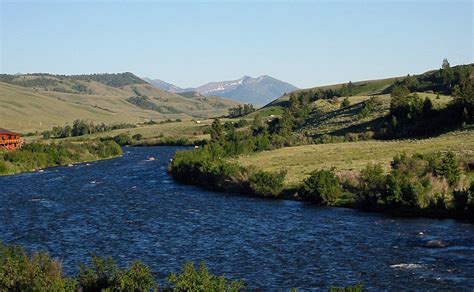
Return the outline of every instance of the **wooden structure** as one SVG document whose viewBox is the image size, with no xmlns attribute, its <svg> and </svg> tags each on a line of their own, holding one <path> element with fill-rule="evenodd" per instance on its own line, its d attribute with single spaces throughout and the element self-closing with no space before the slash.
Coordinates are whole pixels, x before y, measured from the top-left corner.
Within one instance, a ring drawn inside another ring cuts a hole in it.
<svg viewBox="0 0 474 292">
<path fill-rule="evenodd" d="M 0 129 L 0 150 L 4 149 L 9 150 L 13 150 L 19 148 L 20 148 L 23 143 L 21 136 L 21 134 L 17 133 L 1 128 Z"/>
</svg>

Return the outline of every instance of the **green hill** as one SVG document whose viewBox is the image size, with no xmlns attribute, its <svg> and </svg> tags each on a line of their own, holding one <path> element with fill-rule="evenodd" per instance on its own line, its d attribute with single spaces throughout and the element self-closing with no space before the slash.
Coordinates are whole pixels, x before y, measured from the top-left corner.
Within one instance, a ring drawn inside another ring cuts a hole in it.
<svg viewBox="0 0 474 292">
<path fill-rule="evenodd" d="M 96 122 L 113 123 L 123 122 L 134 123 L 151 120 L 204 118 L 225 115 L 228 109 L 236 105 L 234 101 L 216 97 L 188 98 L 161 90 L 154 87 L 131 73 L 122 73 L 118 74 L 99 74 L 70 76 L 43 74 L 13 75 L 0 74 L 0 113 L 1 117 L 0 126 L 22 132 L 49 129 L 53 126 L 58 125 L 71 124 L 74 119 L 85 119 Z M 136 100 L 146 100 L 146 106 Z"/>
<path fill-rule="evenodd" d="M 366 133 L 368 135 L 372 135 L 380 130 L 383 125 L 387 122 L 386 118 L 390 110 L 391 93 L 395 87 L 406 87 L 411 94 L 416 93 L 421 100 L 430 99 L 435 109 L 441 109 L 447 106 L 452 99 L 452 95 L 462 78 L 474 79 L 474 64 L 451 67 L 449 75 L 445 70 L 432 70 L 419 75 L 353 82 L 337 84 L 298 90 L 285 95 L 270 103 L 249 117 L 259 114 L 265 117 L 272 116 L 281 117 L 285 109 L 291 108 L 290 96 L 300 107 L 303 103 L 307 111 L 304 120 L 293 129 L 297 134 L 309 137 L 316 138 L 327 135 L 332 136 L 341 136 Z M 346 106 L 342 106 L 342 102 L 346 102 Z M 450 81 L 446 83 L 445 78 Z"/>
</svg>

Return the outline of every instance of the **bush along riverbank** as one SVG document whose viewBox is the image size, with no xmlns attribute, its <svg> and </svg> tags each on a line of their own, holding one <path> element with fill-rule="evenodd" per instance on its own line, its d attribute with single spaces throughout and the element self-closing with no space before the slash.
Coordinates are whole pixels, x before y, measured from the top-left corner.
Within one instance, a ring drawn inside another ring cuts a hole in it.
<svg viewBox="0 0 474 292">
<path fill-rule="evenodd" d="M 158 287 L 158 283 L 149 267 L 138 261 L 133 262 L 126 268 L 119 268 L 112 258 L 101 258 L 93 255 L 89 265 L 81 264 L 77 275 L 69 277 L 63 275 L 61 262 L 52 258 L 45 252 L 37 252 L 29 256 L 21 246 L 5 246 L 0 241 L 0 291 L 149 291 L 153 290 L 176 291 L 239 291 L 245 288 L 243 281 L 232 281 L 220 276 L 212 275 L 203 262 L 197 268 L 190 262 L 185 264 L 179 273 L 170 273 L 166 280 L 164 287 Z"/>
<path fill-rule="evenodd" d="M 84 142 L 64 142 L 47 144 L 35 143 L 26 144 L 20 149 L 9 151 L 0 152 L 0 175 L 10 174 L 22 172 L 34 171 L 43 168 L 77 163 L 94 161 L 104 159 L 109 159 L 122 155 L 122 149 L 115 141 L 86 141 Z"/>
<path fill-rule="evenodd" d="M 126 268 L 119 267 L 111 257 L 104 258 L 93 255 L 89 264 L 80 264 L 78 274 L 71 276 L 64 276 L 61 261 L 51 258 L 47 252 L 36 252 L 30 255 L 20 246 L 10 246 L 4 245 L 0 241 L 0 291 L 118 291 L 213 291 L 220 292 L 247 291 L 243 280 L 231 280 L 222 276 L 212 275 L 203 261 L 197 267 L 191 262 L 185 263 L 179 272 L 171 272 L 166 279 L 156 279 L 149 267 L 139 261 L 130 262 Z M 360 292 L 364 288 L 360 285 L 337 288 L 332 286 L 328 291 L 341 292 Z M 294 287 L 291 291 L 297 291 Z"/>
<path fill-rule="evenodd" d="M 469 184 L 464 173 L 465 167 L 459 158 L 453 152 L 442 152 L 422 155 L 416 154 L 412 156 L 402 155 L 394 157 L 388 174 L 379 164 L 370 164 L 360 172 L 336 173 L 335 169 L 323 169 L 314 171 L 299 185 L 289 187 L 284 184 L 286 172 L 269 172 L 243 167 L 230 161 L 236 155 L 263 150 L 275 147 L 270 136 L 254 136 L 250 133 L 240 132 L 218 133 L 219 125 L 216 121 L 213 128 L 218 130 L 211 134 L 210 143 L 198 149 L 178 151 L 170 162 L 169 171 L 176 180 L 184 183 L 198 185 L 208 189 L 271 198 L 294 199 L 307 201 L 319 205 L 348 207 L 371 211 L 387 212 L 395 215 L 441 217 L 474 219 L 474 183 Z"/>
</svg>

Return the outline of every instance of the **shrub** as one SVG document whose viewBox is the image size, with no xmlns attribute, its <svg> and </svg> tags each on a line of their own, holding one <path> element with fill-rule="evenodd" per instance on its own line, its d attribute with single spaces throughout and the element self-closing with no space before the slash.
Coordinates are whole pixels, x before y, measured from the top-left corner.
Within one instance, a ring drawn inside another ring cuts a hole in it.
<svg viewBox="0 0 474 292">
<path fill-rule="evenodd" d="M 460 180 L 461 176 L 461 166 L 460 161 L 454 153 L 450 151 L 451 152 L 437 153 L 425 156 L 428 162 L 428 170 L 437 176 L 446 178 L 450 186 L 454 186 L 458 184 Z"/>
<path fill-rule="evenodd" d="M 468 218 L 473 219 L 474 219 L 474 181 L 472 181 L 468 189 L 460 190 L 455 190 L 453 193 L 453 197 L 455 210 L 458 215 L 467 215 Z"/>
<path fill-rule="evenodd" d="M 134 135 L 133 134 L 132 139 L 137 140 L 141 140 L 143 137 L 143 135 L 139 133 Z"/>
<path fill-rule="evenodd" d="M 4 161 L 0 161 L 0 174 L 4 174 L 8 172 L 8 169 L 6 163 Z"/>
<path fill-rule="evenodd" d="M 74 291 L 76 284 L 74 280 L 62 277 L 61 263 L 50 258 L 47 253 L 43 252 L 34 253 L 30 258 L 24 249 L 18 246 L 4 246 L 0 241 L 0 291 Z"/>
<path fill-rule="evenodd" d="M 285 176 L 286 176 L 286 171 L 272 172 L 259 171 L 254 174 L 250 176 L 249 181 L 251 190 L 256 194 L 265 197 L 275 197 L 279 195 L 283 189 Z"/>
<path fill-rule="evenodd" d="M 78 277 L 78 282 L 82 289 L 82 291 L 100 291 L 105 289 L 109 289 L 113 291 L 147 291 L 156 287 L 155 281 L 150 269 L 142 264 L 141 262 L 133 262 L 129 269 L 119 269 L 112 258 L 100 258 L 94 255 L 93 254 L 91 266 L 81 265 Z"/>
<path fill-rule="evenodd" d="M 380 198 L 383 191 L 385 181 L 385 177 L 383 169 L 380 164 L 368 164 L 361 172 L 360 192 L 359 199 L 363 207 L 372 208 L 376 206 Z"/>
<path fill-rule="evenodd" d="M 346 96 L 346 99 L 345 97 L 341 103 L 340 107 L 342 108 L 346 108 L 350 106 L 350 102 L 348 98 Z"/>
<path fill-rule="evenodd" d="M 335 174 L 333 169 L 331 170 L 317 170 L 311 173 L 309 177 L 304 180 L 301 189 L 303 198 L 307 200 L 312 201 L 318 203 L 326 204 L 330 204 L 336 200 L 341 193 L 341 186 L 339 178 Z"/>
<path fill-rule="evenodd" d="M 244 285 L 242 281 L 231 281 L 226 279 L 222 276 L 217 276 L 210 274 L 207 268 L 203 262 L 201 262 L 197 270 L 192 263 L 188 262 L 183 266 L 180 274 L 173 273 L 169 275 L 167 281 L 175 291 L 228 291 L 230 292 L 244 289 Z"/>
<path fill-rule="evenodd" d="M 130 145 L 131 141 L 131 137 L 130 139 L 129 135 L 123 133 L 114 137 L 114 141 L 121 146 Z"/>
<path fill-rule="evenodd" d="M 429 192 L 431 186 L 429 180 L 425 178 L 421 178 L 408 171 L 399 169 L 392 169 L 392 172 L 387 176 L 385 189 L 382 198 L 388 206 L 410 208 L 419 207 L 419 198 L 427 196 L 427 192 Z"/>
</svg>

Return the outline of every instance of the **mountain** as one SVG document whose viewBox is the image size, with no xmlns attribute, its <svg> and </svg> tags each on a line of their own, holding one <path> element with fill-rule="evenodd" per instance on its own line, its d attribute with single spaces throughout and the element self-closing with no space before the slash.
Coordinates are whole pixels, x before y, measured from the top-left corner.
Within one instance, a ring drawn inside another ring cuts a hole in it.
<svg viewBox="0 0 474 292">
<path fill-rule="evenodd" d="M 163 90 L 173 93 L 178 93 L 186 91 L 185 89 L 181 88 L 170 83 L 168 83 L 159 79 L 152 79 L 145 77 L 142 78 L 142 79 L 156 87 Z"/>
<path fill-rule="evenodd" d="M 124 122 L 131 123 L 143 122 L 148 120 L 183 119 L 200 118 L 221 116 L 227 114 L 228 109 L 237 105 L 234 101 L 216 97 L 191 96 L 183 96 L 165 91 L 155 87 L 131 73 L 76 75 L 55 75 L 39 73 L 15 75 L 0 74 L 0 127 L 22 132 L 50 129 L 52 126 L 70 124 L 76 119 L 85 119 L 99 123 L 103 122 L 107 124 Z"/>
<path fill-rule="evenodd" d="M 255 78 L 248 76 L 243 76 L 242 78 L 235 80 L 215 82 L 208 83 L 196 88 L 181 88 L 158 79 L 142 78 L 158 88 L 174 93 L 191 92 L 196 92 L 205 96 L 219 96 L 226 97 L 241 103 L 251 103 L 257 105 L 264 105 L 281 96 L 298 88 L 286 82 L 278 80 L 267 75 L 265 75 Z"/>
</svg>

